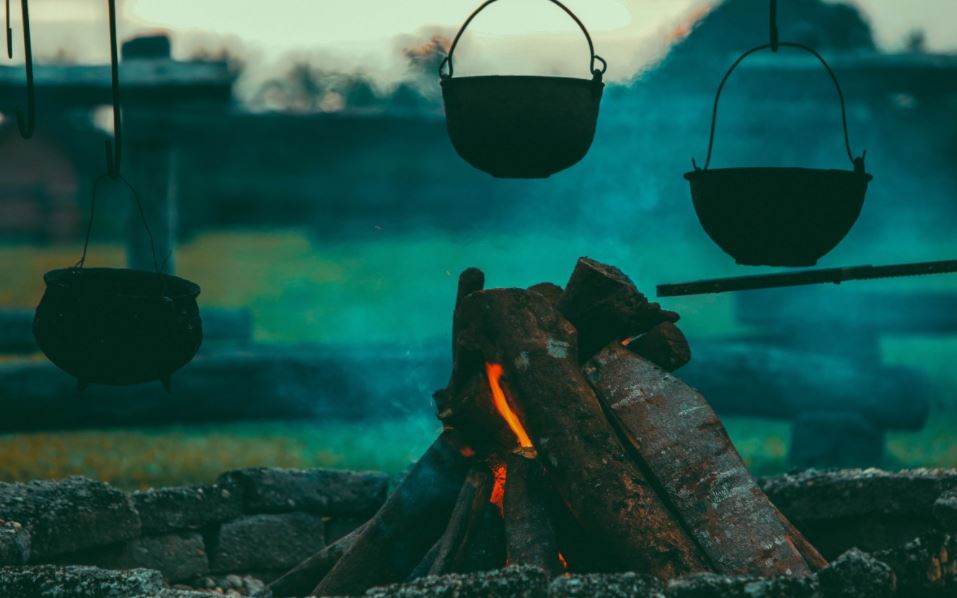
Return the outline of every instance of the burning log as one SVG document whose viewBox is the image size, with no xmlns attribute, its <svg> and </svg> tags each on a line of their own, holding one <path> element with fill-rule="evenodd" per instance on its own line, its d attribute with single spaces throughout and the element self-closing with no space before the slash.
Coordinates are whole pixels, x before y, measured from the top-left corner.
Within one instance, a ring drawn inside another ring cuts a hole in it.
<svg viewBox="0 0 957 598">
<path fill-rule="evenodd" d="M 575 328 L 540 294 L 517 289 L 499 289 L 470 294 L 458 306 L 464 324 L 455 340 L 462 350 L 474 351 L 504 366 L 506 389 L 523 411 L 518 415 L 540 454 L 553 484 L 582 525 L 602 536 L 628 567 L 667 579 L 683 573 L 708 569 L 696 547 L 647 482 L 639 468 L 630 461 L 578 365 L 578 348 Z"/>
<path fill-rule="evenodd" d="M 652 362 L 668 372 L 672 372 L 687 364 L 691 359 L 691 351 L 687 339 L 677 326 L 670 322 L 663 322 L 644 334 L 631 341 L 627 346 L 629 350 Z"/>
<path fill-rule="evenodd" d="M 282 576 L 270 583 L 268 588 L 272 596 L 279 598 L 307 595 L 334 566 L 345 553 L 350 550 L 369 525 L 370 521 L 366 523 L 329 545 Z"/>
<path fill-rule="evenodd" d="M 510 455 L 506 461 L 507 471 L 504 499 L 504 514 L 506 538 L 507 560 L 510 565 L 533 565 L 545 571 L 551 578 L 563 573 L 555 533 L 550 520 L 547 501 L 548 487 L 544 469 L 536 456 L 520 451 Z"/>
<path fill-rule="evenodd" d="M 558 309 L 578 330 L 579 360 L 584 362 L 610 342 L 636 336 L 645 333 L 662 322 L 676 322 L 679 318 L 678 314 L 662 309 L 658 303 L 649 303 L 646 297 L 640 293 L 630 279 L 617 268 L 583 257 L 578 262 L 557 305 Z"/>
<path fill-rule="evenodd" d="M 312 592 L 317 595 L 336 595 L 359 594 L 371 587 L 404 580 L 444 530 L 470 466 L 474 452 L 463 443 L 458 433 L 452 430 L 445 430 L 413 467 L 355 541 Z"/>
<path fill-rule="evenodd" d="M 614 416 L 632 447 L 652 473 L 654 479 L 718 571 L 725 574 L 767 576 L 787 574 L 808 575 L 811 571 L 782 522 L 783 517 L 756 484 L 732 444 L 718 418 L 701 395 L 657 366 L 613 342 L 583 368 L 598 397 Z"/>
<path fill-rule="evenodd" d="M 505 536 L 504 522 L 499 507 L 493 503 L 486 503 L 483 508 L 473 535 L 466 548 L 463 558 L 461 568 L 461 573 L 472 573 L 496 569 L 504 567 L 506 563 Z"/>
<path fill-rule="evenodd" d="M 553 283 L 548 282 L 544 282 L 528 287 L 528 291 L 535 292 L 545 297 L 553 306 L 557 305 L 563 294 L 563 289 L 559 286 Z"/>
<path fill-rule="evenodd" d="M 476 464 L 472 469 L 463 485 L 445 531 L 436 544 L 437 548 L 432 562 L 426 573 L 430 575 L 439 575 L 458 571 L 464 558 L 465 549 L 469 544 L 476 525 L 485 507 L 489 503 L 492 487 L 492 476 L 485 464 Z"/>
</svg>

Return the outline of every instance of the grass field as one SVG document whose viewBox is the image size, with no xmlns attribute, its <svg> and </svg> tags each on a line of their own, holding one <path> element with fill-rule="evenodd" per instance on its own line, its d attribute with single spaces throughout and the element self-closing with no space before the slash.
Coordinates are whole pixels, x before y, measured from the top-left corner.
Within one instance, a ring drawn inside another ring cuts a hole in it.
<svg viewBox="0 0 957 598">
<path fill-rule="evenodd" d="M 209 234 L 182 245 L 177 256 L 179 273 L 202 284 L 201 305 L 250 308 L 254 316 L 256 341 L 272 343 L 338 342 L 402 342 L 448 335 L 456 274 L 471 264 L 486 270 L 489 286 L 524 286 L 545 280 L 564 282 L 578 256 L 587 254 L 620 265 L 650 294 L 653 283 L 737 273 L 720 254 L 684 244 L 656 242 L 653 249 L 636 243 L 597 242 L 592 238 L 562 238 L 546 234 L 486 234 L 469 240 L 441 234 L 323 244 L 295 231 Z M 0 436 L 0 480 L 9 481 L 83 474 L 129 488 L 208 481 L 229 468 L 257 466 L 370 468 L 399 473 L 429 444 L 439 426 L 430 417 L 398 421 L 255 423 Z M 886 467 L 957 466 L 957 367 L 957 339 L 886 338 L 881 346 L 885 362 L 923 370 L 933 384 L 935 403 L 931 421 L 923 432 L 889 435 Z M 0 246 L 0 307 L 33 308 L 42 293 L 42 272 L 76 262 L 76 247 Z M 734 441 L 756 474 L 785 470 L 789 431 L 785 423 L 730 418 L 726 423 Z M 667 306 L 683 314 L 682 327 L 692 337 L 742 332 L 734 320 L 730 295 L 668 301 Z M 884 289 L 957 288 L 954 277 L 882 283 Z M 92 264 L 122 264 L 122 251 L 116 246 L 100 246 L 91 251 Z M 957 253 L 957 242 L 939 251 Z"/>
</svg>

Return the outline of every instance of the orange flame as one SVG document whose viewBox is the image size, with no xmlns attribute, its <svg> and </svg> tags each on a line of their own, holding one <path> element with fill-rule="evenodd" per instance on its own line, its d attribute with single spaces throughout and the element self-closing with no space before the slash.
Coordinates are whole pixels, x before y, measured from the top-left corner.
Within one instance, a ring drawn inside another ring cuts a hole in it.
<svg viewBox="0 0 957 598">
<path fill-rule="evenodd" d="M 534 448 L 532 441 L 522 425 L 518 417 L 508 404 L 505 394 L 501 386 L 500 381 L 504 371 L 500 364 L 490 363 L 486 363 L 485 367 L 495 407 L 515 435 L 521 448 Z"/>
<path fill-rule="evenodd" d="M 568 564 L 564 556 L 561 552 L 558 552 L 558 558 L 561 564 L 563 572 L 567 571 L 568 569 Z"/>
<path fill-rule="evenodd" d="M 505 485 L 507 474 L 507 466 L 504 464 L 499 464 L 493 468 L 494 481 L 489 502 L 497 507 L 504 518 L 504 505 L 503 503 L 505 491 Z"/>
</svg>

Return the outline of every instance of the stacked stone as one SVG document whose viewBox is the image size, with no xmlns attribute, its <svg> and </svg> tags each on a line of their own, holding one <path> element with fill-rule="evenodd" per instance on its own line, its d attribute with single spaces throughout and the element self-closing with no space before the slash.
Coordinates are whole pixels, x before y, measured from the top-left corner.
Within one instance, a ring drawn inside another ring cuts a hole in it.
<svg viewBox="0 0 957 598">
<path fill-rule="evenodd" d="M 227 472 L 211 485 L 164 488 L 126 494 L 102 482 L 77 477 L 54 481 L 35 481 L 22 484 L 0 484 L 0 565 L 31 565 L 43 563 L 93 566 L 104 569 L 152 569 L 160 572 L 167 582 L 206 586 L 211 581 L 253 576 L 264 580 L 279 575 L 322 548 L 327 543 L 357 527 L 377 510 L 387 495 L 388 477 L 383 473 L 256 468 Z"/>
</svg>

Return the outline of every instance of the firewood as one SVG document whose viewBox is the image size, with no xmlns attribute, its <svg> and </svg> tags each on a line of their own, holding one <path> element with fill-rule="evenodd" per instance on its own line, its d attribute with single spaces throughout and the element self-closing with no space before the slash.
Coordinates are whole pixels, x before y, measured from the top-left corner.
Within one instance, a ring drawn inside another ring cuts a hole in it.
<svg viewBox="0 0 957 598">
<path fill-rule="evenodd" d="M 548 498 L 549 518 L 553 524 L 559 549 L 567 564 L 567 573 L 605 573 L 626 572 L 628 568 L 607 546 L 601 538 L 583 527 L 574 516 L 558 493 L 553 492 Z"/>
<path fill-rule="evenodd" d="M 622 340 L 645 333 L 662 322 L 676 322 L 679 318 L 678 314 L 662 309 L 658 303 L 651 303 L 636 288 L 630 279 L 617 268 L 583 257 L 578 262 L 558 303 L 558 309 L 579 331 L 579 359 L 583 363 L 612 340 Z"/>
<path fill-rule="evenodd" d="M 480 353 L 485 360 L 502 364 L 505 370 L 504 386 L 537 449 L 555 487 L 583 526 L 606 540 L 610 548 L 632 570 L 651 573 L 663 579 L 708 569 L 701 554 L 628 456 L 579 367 L 576 329 L 540 294 L 518 289 L 499 289 L 473 293 L 463 299 L 459 309 L 463 324 L 456 340 L 462 348 Z"/>
<path fill-rule="evenodd" d="M 492 476 L 487 466 L 483 463 L 474 465 L 464 482 L 447 527 L 437 544 L 439 548 L 428 571 L 428 575 L 440 575 L 457 571 L 464 557 L 464 553 L 482 513 L 488 503 L 492 487 Z"/>
<path fill-rule="evenodd" d="M 437 391 L 434 396 L 438 411 L 437 416 L 444 424 L 453 428 L 460 432 L 472 448 L 482 457 L 504 450 L 511 450 L 515 445 L 515 437 L 501 417 L 494 405 L 492 394 L 483 368 L 470 371 L 462 370 L 460 378 L 450 382 L 450 388 Z M 480 358 L 475 364 L 482 363 Z"/>
<path fill-rule="evenodd" d="M 548 513 L 547 494 L 549 490 L 543 467 L 536 457 L 519 451 L 506 458 L 507 470 L 504 499 L 504 514 L 507 560 L 510 565 L 530 565 L 542 568 L 550 578 L 561 574 L 562 570 L 556 538 Z"/>
<path fill-rule="evenodd" d="M 307 595 L 335 565 L 346 551 L 350 549 L 368 526 L 370 522 L 366 523 L 321 550 L 269 584 L 268 588 L 272 596 L 279 598 Z"/>
<path fill-rule="evenodd" d="M 454 430 L 446 429 L 417 462 L 373 518 L 351 548 L 346 552 L 312 592 L 317 595 L 337 595 L 360 594 L 370 587 L 404 580 L 437 539 L 443 533 L 473 459 L 467 455 L 474 454 Z"/>
<path fill-rule="evenodd" d="M 677 326 L 670 322 L 663 322 L 644 334 L 631 341 L 627 346 L 629 350 L 654 363 L 668 372 L 672 372 L 687 364 L 691 359 L 691 350 L 687 339 Z"/>
<path fill-rule="evenodd" d="M 701 395 L 657 366 L 616 343 L 611 343 L 583 367 L 583 371 L 600 399 L 614 417 L 636 453 L 651 472 L 652 478 L 720 574 L 770 576 L 785 574 L 808 575 L 811 571 L 781 521 L 782 516 L 754 481 L 716 415 Z"/>
<path fill-rule="evenodd" d="M 553 283 L 548 282 L 544 282 L 528 287 L 529 291 L 538 293 L 545 297 L 552 305 L 556 305 L 562 296 L 563 290 L 561 287 Z"/>
<path fill-rule="evenodd" d="M 473 533 L 464 548 L 458 573 L 472 573 L 502 568 L 506 565 L 505 532 L 504 525 L 501 513 L 496 505 L 491 503 L 486 503 L 482 509 Z"/>
<path fill-rule="evenodd" d="M 804 559 L 812 571 L 816 572 L 828 566 L 828 561 L 808 539 L 794 525 L 781 511 L 776 509 L 780 521 L 787 531 L 789 537 Z"/>
</svg>

